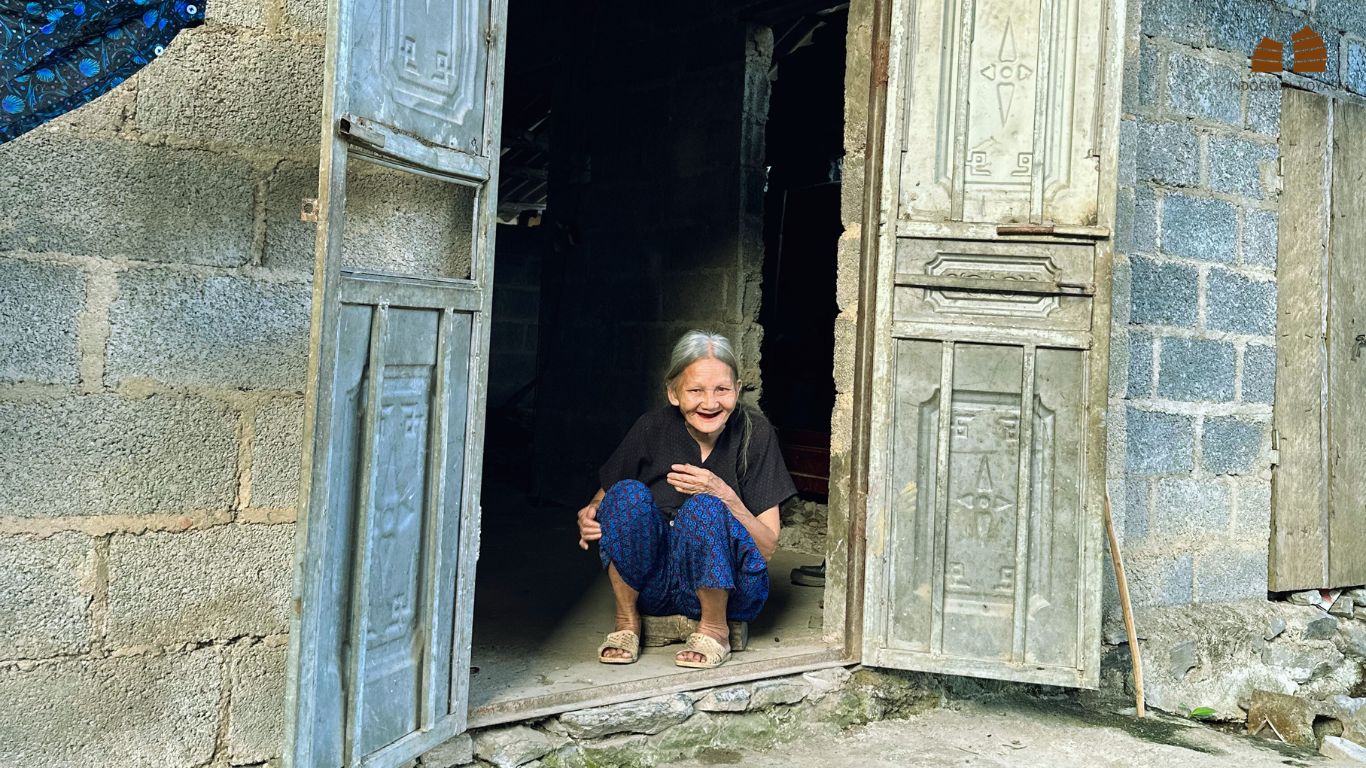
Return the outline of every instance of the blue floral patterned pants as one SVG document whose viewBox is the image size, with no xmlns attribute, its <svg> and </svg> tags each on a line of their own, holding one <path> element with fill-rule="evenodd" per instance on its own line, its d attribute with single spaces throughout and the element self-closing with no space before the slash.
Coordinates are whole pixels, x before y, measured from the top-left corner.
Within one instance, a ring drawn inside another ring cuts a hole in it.
<svg viewBox="0 0 1366 768">
<path fill-rule="evenodd" d="M 612 486 L 598 506 L 597 519 L 602 530 L 600 555 L 604 568 L 613 563 L 626 583 L 639 592 L 638 609 L 645 615 L 683 615 L 697 620 L 702 612 L 696 592 L 700 587 L 730 590 L 727 612 L 729 620 L 749 621 L 756 617 L 769 595 L 769 579 L 766 564 L 751 535 L 718 498 L 710 495 L 693 496 L 681 507 L 671 526 L 666 520 L 645 484 L 627 479 Z"/>
</svg>

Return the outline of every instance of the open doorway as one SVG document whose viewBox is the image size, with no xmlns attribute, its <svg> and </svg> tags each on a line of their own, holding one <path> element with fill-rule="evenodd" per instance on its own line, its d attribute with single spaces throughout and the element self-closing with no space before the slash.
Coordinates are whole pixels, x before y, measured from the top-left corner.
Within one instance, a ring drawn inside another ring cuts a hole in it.
<svg viewBox="0 0 1366 768">
<path fill-rule="evenodd" d="M 826 455 L 833 390 L 834 247 L 839 231 L 838 174 L 843 103 L 844 11 L 818 2 L 772 0 L 698 3 L 687 11 L 607 1 L 570 8 L 544 0 L 512 0 L 509 5 L 508 51 L 489 390 L 489 409 L 470 694 L 471 724 L 485 724 L 566 706 L 705 685 L 838 661 L 844 654 L 822 619 L 823 588 L 792 585 L 789 570 L 820 561 L 824 528 L 779 551 L 770 563 L 771 595 L 743 650 L 718 670 L 688 671 L 673 665 L 674 647 L 653 647 L 648 619 L 640 662 L 627 666 L 598 664 L 595 649 L 612 626 L 612 597 L 595 550 L 578 550 L 574 515 L 596 490 L 596 470 L 640 414 L 664 403 L 662 378 L 669 349 L 681 333 L 695 326 L 727 334 L 738 349 L 748 399 L 768 409 L 781 434 L 824 435 Z M 829 475 L 809 454 L 794 474 Z M 822 491 L 799 477 L 798 485 L 814 502 Z"/>
</svg>

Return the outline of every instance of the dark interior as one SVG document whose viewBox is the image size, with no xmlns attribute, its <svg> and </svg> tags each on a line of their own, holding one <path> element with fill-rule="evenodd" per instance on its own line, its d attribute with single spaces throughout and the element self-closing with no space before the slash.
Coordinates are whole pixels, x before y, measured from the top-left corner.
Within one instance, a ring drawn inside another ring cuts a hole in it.
<svg viewBox="0 0 1366 768">
<path fill-rule="evenodd" d="M 680 333 L 696 326 L 726 333 L 755 368 L 743 372 L 750 402 L 760 405 L 779 430 L 789 466 L 804 498 L 824 500 L 834 379 L 835 245 L 840 232 L 845 7 L 809 2 L 704 2 L 678 8 L 609 2 L 557 4 L 542 0 L 511 0 L 509 20 L 480 556 L 475 602 L 472 708 L 644 678 L 682 674 L 668 648 L 646 649 L 637 665 L 598 665 L 594 651 L 612 622 L 611 597 L 595 551 L 579 551 L 573 516 L 597 488 L 596 469 L 640 413 L 664 402 L 661 381 L 669 349 Z M 822 648 L 821 588 L 794 586 L 786 577 L 790 568 L 820 560 L 810 552 L 781 551 L 770 564 L 773 595 L 751 630 L 751 645 L 729 665 Z"/>
</svg>

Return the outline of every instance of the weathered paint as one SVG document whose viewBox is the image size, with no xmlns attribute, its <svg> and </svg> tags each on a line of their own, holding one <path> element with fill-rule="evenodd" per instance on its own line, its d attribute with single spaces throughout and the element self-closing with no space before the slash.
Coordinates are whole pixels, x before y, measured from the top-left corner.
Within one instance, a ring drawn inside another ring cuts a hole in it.
<svg viewBox="0 0 1366 768">
<path fill-rule="evenodd" d="M 1107 382 L 1110 262 L 1117 163 L 1118 89 L 1123 10 L 1116 2 L 1075 8 L 1069 3 L 976 2 L 933 6 L 893 3 L 887 130 L 901 145 L 884 164 L 872 404 L 863 649 L 865 663 L 947 673 L 1094 687 L 1098 680 L 1102 501 L 1104 497 L 1103 407 Z M 916 41 L 951 39 L 945 48 Z"/>
<path fill-rule="evenodd" d="M 332 0 L 329 21 L 309 377 L 287 703 L 286 765 L 397 766 L 465 729 L 474 574 L 478 548 L 479 499 L 491 302 L 499 124 L 501 105 L 505 1 L 454 0 L 417 7 L 399 0 Z M 476 189 L 470 275 L 385 276 L 341 271 L 348 155 L 354 148 L 359 157 Z M 381 20 L 381 34 L 373 34 L 373 19 Z"/>
</svg>

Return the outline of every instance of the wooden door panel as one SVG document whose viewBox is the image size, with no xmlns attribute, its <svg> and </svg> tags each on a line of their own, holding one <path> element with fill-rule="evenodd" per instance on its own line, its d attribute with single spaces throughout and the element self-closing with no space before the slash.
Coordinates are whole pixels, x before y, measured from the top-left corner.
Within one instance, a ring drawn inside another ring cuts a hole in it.
<svg viewBox="0 0 1366 768">
<path fill-rule="evenodd" d="M 482 154 L 485 112 L 485 91 L 490 49 L 490 6 L 487 0 L 446 0 L 440 3 L 423 0 L 354 0 L 348 116 L 369 119 L 398 133 L 420 137 L 423 142 L 474 155 Z"/>
<path fill-rule="evenodd" d="M 1366 106 L 1340 101 L 1335 106 L 1333 150 L 1332 221 L 1330 240 L 1330 297 L 1327 334 L 1329 406 L 1328 414 L 1329 506 L 1328 588 L 1366 584 L 1366 474 L 1359 469 L 1366 452 L 1366 325 L 1366 272 L 1362 268 L 1362 258 L 1366 251 L 1366 227 L 1360 215 L 1366 208 Z"/>
<path fill-rule="evenodd" d="M 946 0 L 942 2 L 903 3 L 898 28 L 909 38 L 904 67 L 915 76 L 905 77 L 903 89 L 893 94 L 912 106 L 895 134 L 906 151 L 900 171 L 899 217 L 921 221 L 1004 222 L 1045 222 L 1083 226 L 1096 225 L 1099 214 L 1099 128 L 1104 104 L 1099 87 L 1105 56 L 1106 4 L 1076 0 Z"/>
<path fill-rule="evenodd" d="M 1089 333 L 1092 321 L 1096 248 L 1089 244 L 1024 243 L 904 238 L 898 241 L 893 314 L 896 322 L 927 325 L 958 325 L 981 329 L 1031 329 L 1046 333 Z M 1035 334 L 1030 337 L 1042 342 L 1048 335 Z"/>
<path fill-rule="evenodd" d="M 1035 679 L 1077 685 L 1090 657 L 1080 645 L 1089 600 L 1084 589 L 1087 527 L 1082 504 L 1086 369 L 1083 351 L 903 339 L 896 342 L 888 536 L 875 551 L 884 571 L 870 576 L 887 595 L 871 663 L 939 670 L 976 663 L 980 674 L 1009 678 L 1021 672 Z"/>
<path fill-rule="evenodd" d="M 491 303 L 505 0 L 337 0 L 330 11 L 324 109 L 306 435 L 287 696 L 286 766 L 395 768 L 465 729 L 474 574 L 478 543 L 479 495 Z M 416 174 L 445 183 L 451 219 L 434 228 L 421 216 L 404 216 L 395 195 L 369 194 L 361 218 L 373 226 L 346 231 L 347 167 L 353 157 L 378 162 L 404 174 L 354 174 L 354 183 L 412 191 Z"/>
<path fill-rule="evenodd" d="M 1282 150 L 1286 175 L 1282 197 L 1278 263 L 1277 362 L 1274 423 L 1279 460 L 1273 471 L 1269 589 L 1277 591 L 1354 586 L 1366 581 L 1366 481 L 1355 466 L 1366 447 L 1366 412 L 1360 406 L 1366 374 L 1366 287 L 1359 264 L 1366 240 L 1358 215 L 1366 201 L 1363 191 L 1366 109 L 1307 92 L 1287 88 L 1282 103 Z"/>
<path fill-rule="evenodd" d="M 1274 422 L 1281 457 L 1272 475 L 1273 508 L 1269 566 L 1269 589 L 1279 591 L 1324 587 L 1327 581 L 1326 459 L 1323 443 L 1325 349 L 1323 323 L 1325 279 L 1324 235 L 1329 214 L 1325 157 L 1330 151 L 1328 128 L 1331 102 L 1325 97 L 1295 89 L 1283 90 L 1281 148 L 1285 171 L 1278 239 L 1277 351 Z"/>
</svg>

